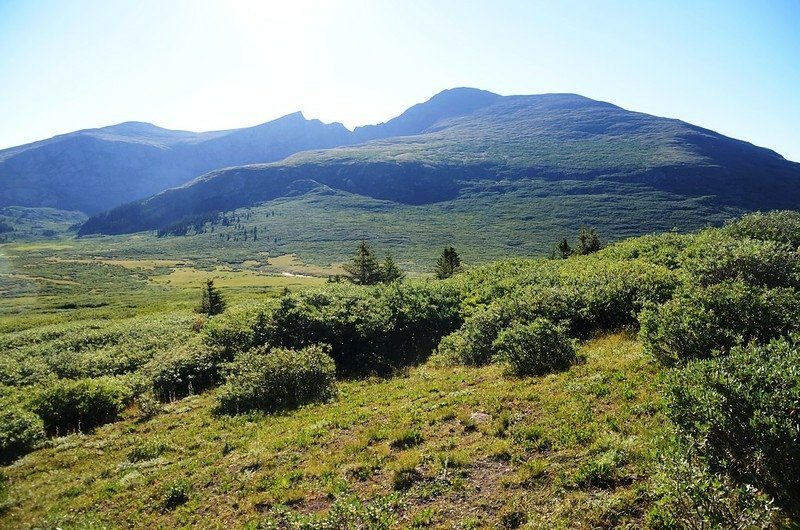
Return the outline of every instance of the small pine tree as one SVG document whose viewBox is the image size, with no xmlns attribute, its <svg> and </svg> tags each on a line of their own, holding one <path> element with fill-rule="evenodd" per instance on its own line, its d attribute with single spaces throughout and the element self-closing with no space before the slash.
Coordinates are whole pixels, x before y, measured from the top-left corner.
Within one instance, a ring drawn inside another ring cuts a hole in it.
<svg viewBox="0 0 800 530">
<path fill-rule="evenodd" d="M 348 275 L 348 279 L 355 284 L 364 285 L 372 285 L 381 281 L 381 268 L 374 255 L 370 247 L 366 241 L 362 241 L 358 248 L 351 264 L 348 264 L 343 267 Z"/>
<path fill-rule="evenodd" d="M 437 262 L 435 269 L 436 274 L 439 279 L 445 279 L 450 277 L 461 270 L 461 262 L 460 257 L 456 250 L 451 246 L 445 247 Z"/>
<path fill-rule="evenodd" d="M 199 308 L 199 312 L 210 316 L 222 313 L 225 309 L 226 303 L 220 292 L 213 284 L 213 280 L 210 279 L 206 281 L 202 294 L 201 304 Z"/>
<path fill-rule="evenodd" d="M 381 281 L 385 283 L 391 283 L 397 281 L 402 281 L 405 275 L 397 266 L 391 257 L 387 255 L 381 268 Z"/>
<path fill-rule="evenodd" d="M 587 255 L 598 251 L 601 249 L 601 245 L 598 234 L 594 228 L 588 229 L 582 228 L 579 233 L 576 253 L 580 255 Z"/>
<path fill-rule="evenodd" d="M 557 256 L 561 259 L 565 259 L 569 257 L 573 254 L 573 250 L 569 245 L 566 238 L 563 238 L 558 246 L 557 252 Z"/>
<path fill-rule="evenodd" d="M 258 315 L 257 320 L 253 328 L 253 333 L 252 346 L 260 346 L 268 343 L 270 336 L 270 331 L 266 315 L 264 311 L 260 311 Z"/>
</svg>

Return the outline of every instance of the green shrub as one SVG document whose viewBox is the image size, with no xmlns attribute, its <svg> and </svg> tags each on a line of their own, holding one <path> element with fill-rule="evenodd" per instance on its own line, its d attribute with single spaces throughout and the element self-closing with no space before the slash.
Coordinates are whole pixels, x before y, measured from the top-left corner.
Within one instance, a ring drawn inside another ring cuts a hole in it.
<svg viewBox="0 0 800 530">
<path fill-rule="evenodd" d="M 793 249 L 800 249 L 800 212 L 794 211 L 773 211 L 765 213 L 756 212 L 744 216 L 727 224 L 722 231 L 735 237 L 775 241 L 789 246 Z"/>
<path fill-rule="evenodd" d="M 750 486 L 737 484 L 724 474 L 712 472 L 690 447 L 680 444 L 665 455 L 651 484 L 654 500 L 645 517 L 645 528 L 652 530 L 685 530 L 693 529 L 726 530 L 731 529 L 770 530 L 776 528 L 776 509 L 770 497 Z"/>
<path fill-rule="evenodd" d="M 706 361 L 693 362 L 674 374 L 668 387 L 669 415 L 683 433 L 709 462 L 713 470 L 726 473 L 740 483 L 752 485 L 774 496 L 780 506 L 794 515 L 800 515 L 800 383 L 800 350 L 796 342 L 778 338 L 767 345 L 735 348 L 727 357 Z"/>
<path fill-rule="evenodd" d="M 238 355 L 230 366 L 231 372 L 226 383 L 220 390 L 218 397 L 218 410 L 223 413 L 236 414 L 251 410 L 274 411 L 294 408 L 300 405 L 330 399 L 336 393 L 335 376 L 335 366 L 325 347 L 318 345 L 312 345 L 299 350 L 293 350 L 281 348 L 267 349 L 254 349 Z"/>
<path fill-rule="evenodd" d="M 569 327 L 574 323 L 581 322 L 578 292 L 572 289 L 544 284 L 535 284 L 520 288 L 480 310 L 476 311 L 467 318 L 461 328 L 442 339 L 436 351 L 437 361 L 443 364 L 461 364 L 475 366 L 485 365 L 497 357 L 495 341 L 503 330 L 516 323 L 523 323 L 542 318 L 564 323 L 565 327 Z M 585 327 L 580 323 L 577 327 Z"/>
<path fill-rule="evenodd" d="M 636 237 L 613 243 L 599 252 L 597 256 L 619 260 L 641 260 L 656 265 L 660 265 L 670 269 L 680 268 L 680 256 L 685 247 L 690 243 L 695 236 L 687 234 L 679 234 L 675 232 L 669 232 L 661 234 Z"/>
<path fill-rule="evenodd" d="M 114 320 L 87 320 L 71 323 L 49 325 L 0 335 L 0 350 L 3 354 L 0 364 L 0 384 L 27 385 L 40 383 L 52 377 L 75 379 L 91 378 L 132 373 L 155 357 L 182 343 L 195 334 L 191 328 L 192 317 L 178 313 L 156 316 L 150 315 Z"/>
<path fill-rule="evenodd" d="M 751 285 L 769 287 L 796 287 L 800 285 L 800 255 L 788 246 L 778 242 L 752 239 L 739 239 L 723 235 L 716 231 L 698 236 L 681 256 L 683 267 L 689 274 L 692 280 L 704 286 L 735 280 Z"/>
<path fill-rule="evenodd" d="M 492 349 L 497 352 L 498 359 L 507 365 L 509 373 L 517 376 L 540 375 L 565 369 L 571 365 L 576 359 L 575 346 L 563 327 L 558 326 L 545 319 L 539 318 L 527 324 L 517 323 L 502 331 L 492 345 Z"/>
<path fill-rule="evenodd" d="M 47 433 L 53 435 L 62 435 L 72 432 L 88 432 L 100 425 L 114 421 L 132 396 L 129 388 L 114 378 L 99 378 L 75 380 L 61 379 L 47 384 L 35 390 L 30 399 L 30 408 L 43 420 Z"/>
<path fill-rule="evenodd" d="M 528 323 L 542 317 L 563 326 L 568 334 L 576 336 L 588 336 L 596 330 L 610 330 L 637 325 L 639 312 L 647 305 L 663 303 L 672 296 L 679 283 L 678 275 L 665 267 L 638 260 L 621 261 L 594 255 L 562 261 L 548 267 L 533 262 L 527 270 L 522 263 L 512 262 L 510 268 L 494 267 L 486 268 L 499 274 L 512 274 L 520 276 L 512 280 L 500 277 L 495 280 L 506 286 L 501 290 L 491 291 L 499 297 L 475 307 L 470 307 L 469 313 L 460 329 L 442 339 L 436 350 L 436 361 L 442 364 L 462 364 L 478 366 L 486 364 L 496 357 L 498 353 L 494 343 L 501 332 L 516 323 Z M 480 274 L 471 272 L 464 276 L 474 275 L 486 282 L 494 281 L 479 269 Z M 482 292 L 480 287 L 469 283 L 467 289 Z M 486 293 L 480 293 L 481 298 L 490 296 Z"/>
<path fill-rule="evenodd" d="M 423 360 L 437 344 L 440 338 L 458 327 L 460 319 L 458 310 L 460 299 L 451 287 L 435 283 L 416 285 L 396 283 L 369 288 L 350 285 L 334 285 L 321 289 L 286 295 L 281 300 L 279 306 L 271 315 L 271 321 L 267 328 L 272 330 L 271 342 L 275 345 L 291 348 L 301 348 L 310 344 L 324 343 L 331 345 L 331 355 L 341 373 L 387 373 L 397 368 Z"/>
<path fill-rule="evenodd" d="M 597 330 L 613 330 L 638 326 L 638 314 L 648 305 L 663 303 L 672 297 L 680 282 L 677 274 L 663 266 L 652 264 L 642 260 L 621 261 L 604 258 L 600 255 L 594 255 L 563 261 L 557 280 L 558 284 L 568 292 L 574 293 L 577 315 L 570 319 L 570 329 L 572 333 L 582 336 L 588 336 Z M 560 320 L 544 313 L 543 316 L 555 321 Z"/>
<path fill-rule="evenodd" d="M 202 330 L 202 339 L 205 345 L 213 349 L 222 351 L 222 355 L 229 360 L 238 352 L 245 351 L 254 346 L 254 329 L 258 314 L 263 313 L 263 309 L 257 313 L 249 309 L 233 308 L 207 321 Z"/>
<path fill-rule="evenodd" d="M 146 420 L 154 417 L 163 411 L 163 407 L 161 401 L 155 398 L 153 394 L 148 392 L 139 395 L 136 399 L 136 403 L 138 407 L 139 417 L 142 420 Z"/>
<path fill-rule="evenodd" d="M 165 509 L 170 510 L 175 508 L 187 502 L 189 498 L 190 486 L 185 480 L 175 480 L 168 484 L 165 489 L 162 504 Z"/>
<path fill-rule="evenodd" d="M 221 382 L 221 364 L 228 360 L 223 349 L 201 343 L 197 341 L 193 341 L 174 350 L 162 358 L 157 359 L 148 364 L 145 370 L 149 375 L 152 383 L 152 390 L 155 398 L 163 402 L 170 402 L 215 386 Z"/>
<path fill-rule="evenodd" d="M 645 350 L 667 366 L 693 359 L 700 359 L 726 353 L 734 346 L 751 342 L 764 343 L 775 337 L 787 334 L 800 326 L 800 294 L 792 288 L 768 289 L 750 286 L 739 282 L 728 282 L 704 287 L 689 287 L 674 298 L 660 306 L 642 312 L 640 336 Z"/>
<path fill-rule="evenodd" d="M 9 403 L 0 403 L 0 464 L 5 465 L 30 452 L 44 439 L 44 425 L 40 417 L 17 405 Z"/>
<path fill-rule="evenodd" d="M 469 317 L 460 329 L 442 338 L 435 352 L 436 362 L 445 365 L 457 365 L 480 366 L 487 364 L 491 361 L 494 355 L 492 345 L 496 337 L 504 327 L 510 324 L 512 317 L 500 307 L 494 306 L 477 312 Z"/>
</svg>

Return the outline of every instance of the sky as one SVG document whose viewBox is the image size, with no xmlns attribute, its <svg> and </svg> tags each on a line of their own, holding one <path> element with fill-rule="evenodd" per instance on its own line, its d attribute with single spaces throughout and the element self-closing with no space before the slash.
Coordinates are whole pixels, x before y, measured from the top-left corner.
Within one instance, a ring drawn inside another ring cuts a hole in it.
<svg viewBox="0 0 800 530">
<path fill-rule="evenodd" d="M 306 117 L 353 126 L 383 122 L 444 89 L 469 85 L 505 95 L 569 92 L 616 104 L 628 109 L 687 121 L 776 151 L 791 160 L 800 161 L 800 0 L 541 1 L 401 0 L 285 1 L 253 0 L 0 0 L 0 149 L 68 132 L 129 121 L 147 121 L 166 128 L 200 131 L 254 126 L 301 109 Z"/>
</svg>

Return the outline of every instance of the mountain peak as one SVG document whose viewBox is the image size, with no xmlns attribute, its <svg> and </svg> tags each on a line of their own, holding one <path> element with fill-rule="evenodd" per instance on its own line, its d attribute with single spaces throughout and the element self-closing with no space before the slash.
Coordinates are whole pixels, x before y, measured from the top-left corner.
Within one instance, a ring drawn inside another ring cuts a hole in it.
<svg viewBox="0 0 800 530">
<path fill-rule="evenodd" d="M 455 88 L 446 89 L 439 92 L 430 98 L 427 103 L 444 101 L 456 99 L 473 98 L 483 98 L 491 100 L 501 97 L 499 94 L 484 90 L 471 87 L 453 87 Z"/>
<path fill-rule="evenodd" d="M 353 131 L 360 142 L 378 138 L 396 136 L 404 136 L 422 133 L 437 123 L 442 120 L 471 114 L 477 110 L 496 102 L 502 96 L 487 91 L 466 87 L 459 87 L 441 91 L 425 102 L 414 105 L 399 116 L 381 124 L 358 127 Z"/>
<path fill-rule="evenodd" d="M 127 131 L 141 131 L 166 130 L 149 122 L 133 121 L 127 121 L 121 123 L 100 128 L 98 129 L 102 130 L 118 132 Z"/>
</svg>

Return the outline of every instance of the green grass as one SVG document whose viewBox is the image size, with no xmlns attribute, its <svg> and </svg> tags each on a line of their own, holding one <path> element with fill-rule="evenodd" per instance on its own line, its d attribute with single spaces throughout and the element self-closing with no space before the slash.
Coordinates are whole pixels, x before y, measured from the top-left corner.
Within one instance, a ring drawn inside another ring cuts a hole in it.
<svg viewBox="0 0 800 530">
<path fill-rule="evenodd" d="M 404 205 L 346 193 L 312 192 L 298 198 L 273 200 L 260 206 L 236 211 L 241 228 L 216 226 L 214 231 L 184 236 L 157 237 L 149 232 L 123 236 L 95 236 L 76 239 L 66 232 L 66 220 L 61 223 L 58 236 L 44 240 L 21 239 L 0 245 L 0 332 L 82 318 L 112 318 L 173 310 L 191 310 L 199 298 L 199 289 L 204 280 L 211 277 L 233 303 L 273 296 L 285 287 L 292 289 L 320 284 L 329 275 L 342 273 L 341 265 L 351 259 L 360 239 L 369 239 L 379 257 L 389 253 L 410 276 L 430 275 L 442 247 L 453 244 L 468 267 L 512 256 L 547 255 L 563 236 L 572 241 L 583 224 L 596 226 L 604 243 L 637 233 L 625 219 L 660 230 L 697 228 L 686 212 L 702 212 L 703 222 L 718 224 L 736 212 L 715 209 L 711 203 L 653 192 L 632 184 L 602 184 L 588 182 L 524 179 L 511 181 L 472 181 L 464 195 L 452 201 L 422 206 Z M 256 227 L 260 238 L 243 240 L 242 233 Z M 595 201 L 579 194 L 589 192 Z"/>
<path fill-rule="evenodd" d="M 222 417 L 213 414 L 213 391 L 168 405 L 164 413 L 142 421 L 134 408 L 126 412 L 128 419 L 100 428 L 92 434 L 58 438 L 4 470 L 9 482 L 0 522 L 3 528 L 55 527 L 82 528 L 94 523 L 111 527 L 252 527 L 261 522 L 324 518 L 336 506 L 369 506 L 392 521 L 391 527 L 487 528 L 507 525 L 513 518 L 524 519 L 534 528 L 638 527 L 649 504 L 648 483 L 666 424 L 658 391 L 660 370 L 640 353 L 638 344 L 622 334 L 588 341 L 580 350 L 586 361 L 562 373 L 537 378 L 511 379 L 502 376 L 499 367 L 446 369 L 423 365 L 395 378 L 342 382 L 336 402 L 308 406 L 287 414 Z M 469 429 L 458 418 L 481 412 L 492 418 Z M 592 391 L 601 383 L 608 389 L 599 395 Z"/>
</svg>

